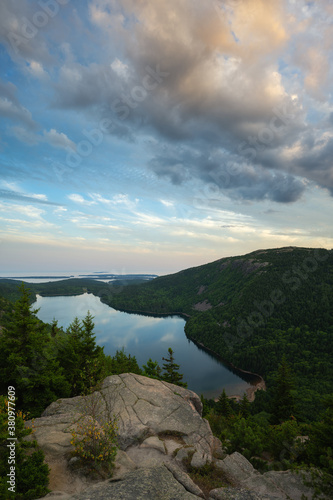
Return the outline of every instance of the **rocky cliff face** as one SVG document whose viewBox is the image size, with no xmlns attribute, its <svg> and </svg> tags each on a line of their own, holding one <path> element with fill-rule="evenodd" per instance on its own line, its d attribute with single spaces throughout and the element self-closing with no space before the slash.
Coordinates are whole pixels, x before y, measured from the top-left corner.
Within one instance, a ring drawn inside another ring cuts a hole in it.
<svg viewBox="0 0 333 500">
<path fill-rule="evenodd" d="M 202 416 L 202 405 L 199 397 L 192 391 L 167 383 L 132 374 L 110 376 L 104 380 L 101 390 L 89 396 L 60 400 L 53 403 L 45 410 L 42 417 L 34 421 L 35 431 L 34 435 L 45 454 L 46 460 L 51 469 L 50 488 L 53 492 L 44 498 L 94 500 L 111 498 L 117 500 L 189 500 L 197 498 L 251 500 L 289 498 L 301 500 L 303 494 L 312 499 L 311 491 L 304 487 L 300 476 L 295 476 L 289 472 L 259 474 L 246 459 L 237 453 L 224 458 L 220 442 L 213 436 L 208 423 Z M 93 418 L 99 426 L 109 419 L 111 415 L 116 415 L 118 420 L 119 447 L 113 477 L 107 481 L 93 482 L 73 468 L 71 433 L 84 418 Z M 212 490 L 205 495 L 190 478 L 184 465 L 184 459 L 194 467 L 200 467 L 213 461 L 231 487 Z"/>
</svg>

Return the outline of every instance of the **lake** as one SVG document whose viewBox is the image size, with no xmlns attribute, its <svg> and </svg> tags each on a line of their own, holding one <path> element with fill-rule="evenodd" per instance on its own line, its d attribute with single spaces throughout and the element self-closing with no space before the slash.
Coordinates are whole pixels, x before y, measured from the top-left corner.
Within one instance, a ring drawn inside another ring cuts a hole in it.
<svg viewBox="0 0 333 500">
<path fill-rule="evenodd" d="M 179 316 L 155 317 L 120 312 L 102 303 L 98 297 L 88 293 L 78 296 L 41 297 L 37 294 L 37 301 L 33 304 L 33 308 L 39 308 L 37 315 L 43 322 L 51 322 L 55 318 L 60 326 L 67 328 L 76 316 L 80 319 L 84 318 L 89 310 L 94 317 L 96 342 L 103 347 L 106 354 L 114 355 L 116 350 L 124 347 L 126 353 L 135 356 L 140 367 L 150 358 L 157 361 L 162 368 L 162 356 L 167 357 L 169 346 L 174 350 L 175 362 L 180 365 L 180 371 L 184 376 L 183 380 L 188 383 L 188 388 L 199 394 L 203 394 L 207 398 L 218 397 L 224 387 L 228 395 L 242 395 L 250 385 L 237 374 L 231 371 L 214 357 L 187 339 L 184 330 L 185 320 Z"/>
</svg>

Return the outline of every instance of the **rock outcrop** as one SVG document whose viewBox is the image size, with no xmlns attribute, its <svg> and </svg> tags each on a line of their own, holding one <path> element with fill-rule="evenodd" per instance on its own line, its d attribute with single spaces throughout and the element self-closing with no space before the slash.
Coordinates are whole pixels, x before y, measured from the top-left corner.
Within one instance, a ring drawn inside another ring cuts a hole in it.
<svg viewBox="0 0 333 500">
<path fill-rule="evenodd" d="M 312 489 L 304 485 L 303 477 L 304 473 L 297 474 L 290 471 L 272 471 L 261 474 L 256 470 L 244 456 L 237 452 L 224 458 L 224 460 L 215 460 L 216 465 L 232 485 L 236 487 L 256 495 L 253 498 L 259 498 L 265 500 L 276 499 L 290 499 L 294 500 L 313 499 L 313 493 Z M 225 496 L 227 492 L 225 489 L 217 489 L 210 492 L 211 498 L 215 500 L 234 498 L 233 496 Z M 309 480 L 309 476 L 305 479 Z M 252 498 L 244 496 L 244 498 Z"/>
<path fill-rule="evenodd" d="M 207 421 L 201 417 L 202 405 L 199 397 L 193 392 L 178 386 L 138 375 L 128 373 L 106 377 L 100 391 L 88 396 L 58 400 L 50 405 L 44 412 L 42 417 L 34 420 L 34 435 L 45 454 L 46 460 L 51 469 L 50 480 L 50 489 L 71 494 L 80 493 L 88 487 L 88 479 L 73 472 L 71 454 L 73 448 L 71 444 L 71 433 L 83 419 L 89 417 L 94 419 L 97 425 L 101 425 L 115 415 L 118 422 L 118 443 L 121 451 L 117 453 L 116 466 L 114 478 L 122 477 L 127 473 L 144 468 L 161 467 L 164 463 L 169 467 L 179 467 L 178 482 L 183 483 L 179 479 L 183 460 L 187 458 L 193 466 L 200 467 L 213 460 L 213 453 L 217 445 Z M 193 483 L 192 489 L 197 495 L 201 493 Z"/>
<path fill-rule="evenodd" d="M 209 492 L 209 500 L 255 500 L 286 499 L 301 500 L 303 493 L 308 499 L 312 498 L 312 492 L 303 485 L 301 477 L 288 472 L 270 472 L 261 474 L 238 452 L 224 458 L 221 443 L 213 436 L 208 422 L 202 418 L 202 405 L 199 397 L 192 391 L 164 382 L 129 373 L 107 377 L 104 381 L 100 390 L 89 396 L 58 400 L 47 408 L 41 418 L 35 419 L 33 437 L 44 451 L 46 460 L 51 469 L 49 488 L 53 491 L 44 498 L 59 500 L 101 500 L 111 498 L 118 500 L 138 500 L 142 499 L 167 500 L 187 500 L 207 498 L 187 473 L 185 464 L 200 468 L 208 462 L 214 462 L 224 480 L 229 482 L 230 487 L 214 489 Z M 118 422 L 119 447 L 113 477 L 106 481 L 92 482 L 76 467 L 77 459 L 72 456 L 71 434 L 84 419 L 92 418 L 98 427 L 115 416 Z"/>
</svg>

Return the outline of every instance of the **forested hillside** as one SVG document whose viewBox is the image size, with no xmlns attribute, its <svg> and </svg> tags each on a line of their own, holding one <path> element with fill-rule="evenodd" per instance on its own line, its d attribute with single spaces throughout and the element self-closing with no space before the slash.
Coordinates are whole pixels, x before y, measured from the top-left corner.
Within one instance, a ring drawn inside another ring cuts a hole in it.
<svg viewBox="0 0 333 500">
<path fill-rule="evenodd" d="M 291 365 L 295 374 L 296 412 L 296 416 L 305 420 L 314 420 L 322 408 L 322 397 L 332 392 L 333 366 L 333 251 L 292 247 L 277 249 L 259 250 L 243 256 L 224 258 L 209 264 L 185 270 L 175 274 L 161 277 L 139 284 L 128 281 L 120 281 L 109 284 L 87 279 L 73 279 L 41 284 L 28 284 L 34 298 L 36 293 L 44 295 L 70 295 L 90 292 L 100 297 L 103 302 L 115 308 L 127 311 L 157 314 L 180 313 L 186 317 L 185 333 L 190 339 L 212 350 L 225 360 L 232 363 L 239 368 L 258 373 L 264 377 L 268 386 L 272 384 L 283 356 Z M 13 299 L 17 294 L 17 281 L 0 280 L 0 295 Z M 258 395 L 258 400 L 269 398 L 269 392 L 265 395 Z"/>
<path fill-rule="evenodd" d="M 167 276 L 139 286 L 120 284 L 111 286 L 82 280 L 33 285 L 34 291 L 45 295 L 92 292 L 116 307 L 129 309 L 140 306 L 142 311 L 165 313 L 178 311 L 189 316 L 186 329 L 194 338 L 242 368 L 258 371 L 266 377 L 267 391 L 257 391 L 254 403 L 250 404 L 246 396 L 238 403 L 228 400 L 224 390 L 217 402 L 202 398 L 204 415 L 227 452 L 240 451 L 262 472 L 272 470 L 311 470 L 313 483 L 317 488 L 319 499 L 324 492 L 331 499 L 333 492 L 332 431 L 333 421 L 332 376 L 332 252 L 301 249 L 282 249 L 257 252 L 240 258 L 225 259 L 171 276 Z M 141 370 L 133 356 L 120 350 L 108 357 L 96 343 L 93 319 L 89 312 L 81 322 L 76 317 L 65 331 L 55 321 L 49 326 L 37 318 L 31 306 L 34 294 L 30 297 L 27 289 L 16 282 L 0 284 L 0 449 L 0 497 L 6 488 L 6 445 L 8 422 L 8 387 L 15 388 L 17 414 L 18 486 L 20 498 L 37 498 L 46 493 L 48 471 L 42 452 L 32 444 L 34 450 L 26 449 L 24 423 L 27 414 L 38 417 L 48 404 L 57 399 L 93 392 L 107 375 L 132 372 L 184 386 L 171 347 L 162 367 L 150 358 Z M 20 296 L 15 303 L 1 296 L 2 292 L 6 296 Z"/>
<path fill-rule="evenodd" d="M 182 313 L 190 316 L 184 330 L 189 338 L 213 350 L 225 360 L 231 362 L 240 368 L 260 373 L 269 381 L 274 377 L 283 354 L 293 367 L 297 378 L 298 404 L 299 415 L 306 419 L 316 418 L 322 395 L 332 392 L 333 364 L 333 252 L 329 250 L 288 247 L 279 249 L 261 250 L 240 257 L 224 258 L 212 263 L 180 272 L 176 274 L 158 278 L 148 283 L 123 287 L 118 294 L 106 292 L 101 299 L 113 307 L 130 311 L 143 311 L 155 313 Z"/>
</svg>

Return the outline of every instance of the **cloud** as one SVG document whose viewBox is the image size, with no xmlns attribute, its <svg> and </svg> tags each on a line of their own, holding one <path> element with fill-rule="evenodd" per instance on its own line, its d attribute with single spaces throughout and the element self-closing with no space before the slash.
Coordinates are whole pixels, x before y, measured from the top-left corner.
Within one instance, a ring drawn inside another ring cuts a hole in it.
<svg viewBox="0 0 333 500">
<path fill-rule="evenodd" d="M 35 146 L 42 142 L 46 143 L 53 147 L 58 149 L 62 149 L 66 151 L 71 150 L 76 151 L 76 144 L 67 137 L 67 135 L 54 129 L 50 129 L 49 131 L 44 130 L 42 135 L 38 134 L 30 129 L 20 126 L 13 126 L 8 129 L 9 134 L 14 135 L 19 141 L 24 143 L 30 146 Z"/>
<path fill-rule="evenodd" d="M 38 135 L 34 132 L 28 129 L 21 126 L 14 126 L 9 129 L 10 134 L 15 136 L 19 141 L 24 143 L 30 146 L 34 146 L 38 144 L 41 140 L 39 135 Z"/>
<path fill-rule="evenodd" d="M 26 194 L 21 192 L 10 190 L 4 189 L 0 189 L 0 198 L 17 201 L 20 201 L 24 203 L 34 203 L 47 205 L 58 206 L 58 204 L 47 200 L 46 195 L 40 194 Z"/>
<path fill-rule="evenodd" d="M 81 195 L 77 194 L 71 194 L 67 197 L 72 201 L 76 203 L 82 203 L 82 204 L 86 202 L 86 201 Z"/>
<path fill-rule="evenodd" d="M 311 94 L 329 74 L 329 59 L 318 43 L 313 48 L 308 41 L 308 52 L 301 58 L 297 46 L 302 47 L 306 36 L 311 37 L 300 25 L 304 20 L 316 35 L 321 26 L 312 22 L 305 3 L 300 13 L 291 2 L 252 0 L 244 2 L 203 2 L 186 0 L 178 2 L 119 0 L 93 0 L 90 4 L 90 21 L 98 29 L 105 48 L 105 55 L 94 62 L 66 60 L 60 69 L 58 81 L 54 86 L 55 93 L 54 106 L 61 108 L 81 110 L 101 118 L 111 118 L 113 125 L 108 133 L 128 141 L 149 135 L 157 139 L 159 149 L 146 147 L 149 155 L 147 166 L 160 178 L 179 186 L 193 180 L 208 184 L 215 183 L 229 198 L 249 200 L 270 200 L 283 203 L 293 202 L 300 199 L 306 188 L 305 178 L 325 187 L 330 177 L 324 173 L 326 167 L 320 162 L 314 172 L 286 160 L 284 154 L 287 148 L 293 148 L 310 126 L 302 100 L 296 97 L 304 91 L 294 85 L 278 61 L 283 58 L 302 69 L 300 80 Z M 225 165 L 229 161 L 241 166 L 241 175 L 230 177 L 228 187 L 212 180 L 211 174 L 230 175 Z M 257 141 L 252 158 L 244 157 L 243 152 L 254 147 L 248 142 Z M 316 7 L 316 16 L 322 15 L 324 4 Z M 144 89 L 144 82 L 152 84 L 151 90 Z M 324 30 L 328 45 L 330 35 Z M 318 140 L 323 135 L 319 127 Z"/>
<path fill-rule="evenodd" d="M 36 128 L 36 124 L 32 118 L 30 111 L 21 105 L 17 97 L 17 90 L 15 85 L 9 82 L 5 84 L 0 78 L 0 116 L 9 119 L 13 121 L 19 122 L 27 126 L 32 128 Z"/>
<path fill-rule="evenodd" d="M 133 210 L 137 205 L 139 201 L 138 199 L 132 200 L 130 200 L 129 195 L 121 193 L 117 194 L 116 194 L 111 198 L 106 198 L 103 196 L 97 193 L 92 193 L 89 195 L 95 203 L 96 202 L 111 206 L 122 206 L 130 210 Z"/>
<path fill-rule="evenodd" d="M 43 66 L 40 62 L 34 61 L 30 61 L 28 67 L 27 65 L 27 70 L 29 74 L 38 79 L 43 80 L 49 80 L 49 76 L 47 72 L 44 70 Z"/>
<path fill-rule="evenodd" d="M 96 204 L 96 202 L 94 201 L 90 201 L 85 199 L 82 195 L 73 193 L 67 196 L 69 199 L 75 203 L 88 206 Z"/>
<path fill-rule="evenodd" d="M 90 0 L 87 10 L 79 11 L 69 7 L 67 22 L 60 23 L 61 15 L 50 20 L 46 37 L 42 30 L 27 44 L 20 46 L 16 54 L 8 39 L 8 32 L 19 33 L 22 16 L 31 19 L 34 11 L 30 1 L 4 0 L 0 8 L 1 26 L 0 35 L 15 60 L 25 59 L 26 71 L 39 79 L 37 84 L 42 85 L 48 74 L 52 80 L 47 90 L 54 109 L 79 113 L 84 121 L 98 123 L 106 117 L 113 122 L 107 131 L 118 146 L 122 140 L 144 147 L 142 166 L 155 184 L 161 181 L 171 185 L 171 189 L 200 187 L 204 195 L 221 206 L 225 197 L 240 203 L 266 200 L 286 204 L 300 200 L 311 186 L 316 185 L 333 192 L 332 139 L 326 133 L 332 122 L 331 93 L 332 69 L 332 7 L 325 1 L 252 0 L 236 1 L 160 0 Z M 38 134 L 34 132 L 31 113 L 18 101 L 16 86 L 0 82 L 0 113 L 19 124 L 9 129 L 20 141 L 33 145 L 43 142 L 60 150 L 76 150 L 76 145 L 65 133 L 57 131 L 55 126 Z M 89 195 L 92 202 L 75 193 L 70 200 L 83 205 L 95 202 L 115 207 L 124 205 L 133 210 L 136 204 L 128 198 L 107 197 L 97 194 Z M 67 24 L 79 28 L 70 34 Z"/>
<path fill-rule="evenodd" d="M 14 104 L 19 105 L 19 103 L 16 96 L 17 89 L 15 85 L 13 83 L 9 82 L 4 82 L 4 81 L 0 79 L 0 95 L 1 97 L 13 102 Z"/>
<path fill-rule="evenodd" d="M 43 216 L 47 214 L 45 210 L 29 204 L 25 205 L 12 203 L 0 203 L 0 213 L 3 214 L 0 218 L 5 224 L 8 224 L 7 229 L 8 234 L 21 234 L 26 231 L 30 232 L 34 229 L 45 230 L 55 227 L 53 223 L 45 220 Z"/>
<path fill-rule="evenodd" d="M 12 58 L 16 60 L 31 60 L 41 62 L 48 62 L 52 59 L 49 53 L 46 42 L 41 35 L 44 31 L 37 27 L 34 21 L 36 13 L 42 11 L 38 4 L 25 0 L 1 0 L 0 5 L 0 41 L 7 49 Z M 58 20 L 54 17 L 52 20 L 53 24 Z M 49 24 L 50 16 L 45 25 Z"/>
<path fill-rule="evenodd" d="M 170 201 L 161 199 L 160 202 L 161 203 L 165 206 L 169 208 L 169 207 L 173 207 L 174 205 L 174 203 Z"/>
<path fill-rule="evenodd" d="M 117 74 L 118 75 L 123 78 L 128 78 L 129 74 L 129 67 L 117 58 L 111 63 L 111 67 Z"/>
<path fill-rule="evenodd" d="M 49 130 L 48 132 L 44 130 L 43 135 L 45 142 L 56 148 L 63 149 L 67 151 L 69 149 L 76 151 L 76 147 L 75 143 L 68 138 L 67 135 L 61 132 L 58 132 L 54 129 Z"/>
<path fill-rule="evenodd" d="M 63 214 L 67 212 L 67 208 L 63 207 L 64 206 L 60 206 L 54 210 L 53 213 L 56 215 L 62 216 Z"/>
<path fill-rule="evenodd" d="M 27 217 L 36 219 L 40 219 L 43 214 L 45 214 L 45 211 L 43 210 L 30 205 L 23 206 L 21 205 L 13 205 L 9 208 L 13 211 L 19 213 Z"/>
</svg>

